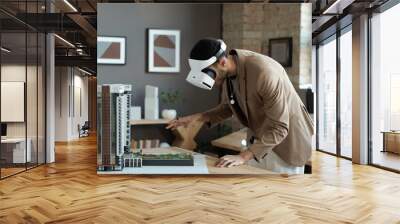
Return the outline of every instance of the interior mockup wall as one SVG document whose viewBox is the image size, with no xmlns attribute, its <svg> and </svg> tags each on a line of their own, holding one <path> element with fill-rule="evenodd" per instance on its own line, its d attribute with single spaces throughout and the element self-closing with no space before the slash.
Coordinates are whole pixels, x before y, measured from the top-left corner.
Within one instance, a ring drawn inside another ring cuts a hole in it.
<svg viewBox="0 0 400 224">
<path fill-rule="evenodd" d="M 98 4 L 98 36 L 125 36 L 127 41 L 126 58 L 126 65 L 98 65 L 97 73 L 98 75 L 98 84 L 119 83 L 128 84 L 132 84 L 134 92 L 133 100 L 133 104 L 142 107 L 142 118 L 144 115 L 144 91 L 145 85 L 159 86 L 159 92 L 171 90 L 179 90 L 184 98 L 184 102 L 177 106 L 178 116 L 186 115 L 207 110 L 217 105 L 219 100 L 219 92 L 216 88 L 212 91 L 203 90 L 193 86 L 185 81 L 187 75 L 189 71 L 188 59 L 192 46 L 201 38 L 208 37 L 221 38 L 221 4 L 106 4 Z M 168 29 L 173 29 L 180 30 L 181 34 L 181 69 L 179 73 L 147 73 L 147 28 Z M 160 102 L 160 111 L 166 107 Z M 203 130 L 201 135 L 206 134 L 210 130 Z"/>
</svg>

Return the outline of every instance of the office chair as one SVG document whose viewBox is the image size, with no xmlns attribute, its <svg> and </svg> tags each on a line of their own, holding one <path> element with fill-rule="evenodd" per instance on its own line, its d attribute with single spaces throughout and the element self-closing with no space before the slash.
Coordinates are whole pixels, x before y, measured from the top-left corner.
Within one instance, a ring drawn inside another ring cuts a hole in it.
<svg viewBox="0 0 400 224">
<path fill-rule="evenodd" d="M 78 125 L 79 137 L 79 138 L 83 137 L 87 137 L 89 134 L 90 124 L 89 126 L 89 121 L 85 121 L 85 122 L 80 128 L 80 125 Z"/>
</svg>

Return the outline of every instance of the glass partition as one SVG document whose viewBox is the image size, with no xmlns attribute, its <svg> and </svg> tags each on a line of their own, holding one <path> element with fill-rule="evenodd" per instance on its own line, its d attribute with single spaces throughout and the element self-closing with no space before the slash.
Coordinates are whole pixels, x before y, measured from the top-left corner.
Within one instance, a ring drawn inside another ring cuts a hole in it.
<svg viewBox="0 0 400 224">
<path fill-rule="evenodd" d="M 30 156 L 31 157 L 27 164 L 28 169 L 37 165 L 38 151 L 38 140 L 37 142 L 38 122 L 37 118 L 38 116 L 38 99 L 38 90 L 37 86 L 38 82 L 38 47 L 37 49 L 38 41 L 38 34 L 35 32 L 27 32 L 27 50 L 28 54 L 27 69 L 26 95 L 26 102 L 27 124 L 27 150 L 31 151 Z"/>
<path fill-rule="evenodd" d="M 2 53 L 1 62 L 1 107 L 0 105 L 1 115 L 2 133 L 1 146 L 2 178 L 26 170 L 26 162 L 30 162 L 31 155 L 26 139 L 27 128 L 26 123 L 26 107 L 25 103 L 26 95 L 27 59 L 26 36 L 26 32 L 13 32 L 5 33 L 3 32 L 1 36 Z M 28 146 L 28 151 L 26 150 Z"/>
<path fill-rule="evenodd" d="M 0 179 L 4 178 L 37 166 L 45 162 L 45 63 L 46 56 L 45 47 L 46 42 L 44 33 L 43 33 L 13 17 L 12 14 L 8 14 L 0 11 L 0 38 L 1 52 L 0 61 L 1 103 L 0 107 L 1 129 L 0 160 Z M 23 16 L 25 12 L 32 13 L 37 13 L 43 11 L 43 1 L 17 1 L 19 2 L 1 1 L 0 8 L 14 9 L 18 16 Z"/>
</svg>

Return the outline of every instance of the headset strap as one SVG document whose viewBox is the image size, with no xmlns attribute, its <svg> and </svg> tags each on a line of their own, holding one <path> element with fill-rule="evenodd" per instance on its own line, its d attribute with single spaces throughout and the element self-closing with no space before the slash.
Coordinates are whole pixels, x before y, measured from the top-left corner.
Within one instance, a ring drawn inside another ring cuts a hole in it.
<svg viewBox="0 0 400 224">
<path fill-rule="evenodd" d="M 219 50 L 215 55 L 215 56 L 218 60 L 225 52 L 225 50 L 221 48 Z"/>
</svg>

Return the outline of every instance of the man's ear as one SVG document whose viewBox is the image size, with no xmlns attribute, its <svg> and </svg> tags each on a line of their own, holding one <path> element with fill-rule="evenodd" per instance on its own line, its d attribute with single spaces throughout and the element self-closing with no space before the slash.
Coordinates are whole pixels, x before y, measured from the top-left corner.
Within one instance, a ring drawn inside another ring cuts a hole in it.
<svg viewBox="0 0 400 224">
<path fill-rule="evenodd" d="M 219 63 L 221 66 L 225 66 L 225 65 L 227 61 L 226 57 L 223 57 L 219 59 Z"/>
</svg>

